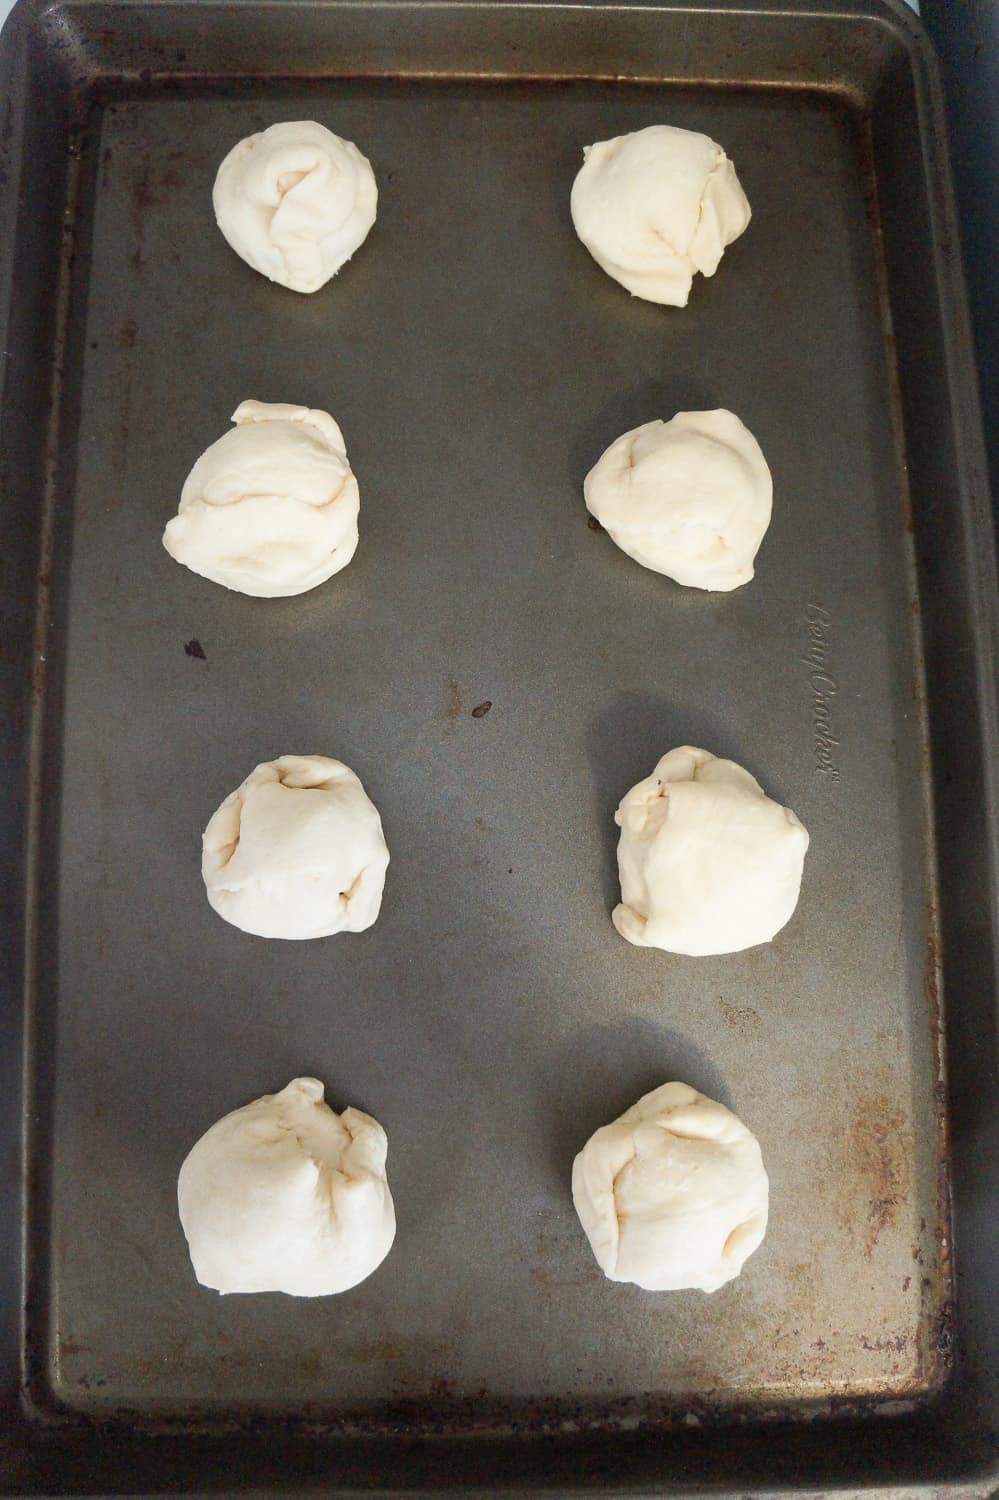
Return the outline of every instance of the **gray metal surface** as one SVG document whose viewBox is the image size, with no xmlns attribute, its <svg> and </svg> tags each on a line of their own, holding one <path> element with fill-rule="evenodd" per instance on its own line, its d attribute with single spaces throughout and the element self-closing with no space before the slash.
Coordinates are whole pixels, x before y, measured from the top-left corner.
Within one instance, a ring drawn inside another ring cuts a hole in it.
<svg viewBox="0 0 999 1500">
<path fill-rule="evenodd" d="M 912 1435 L 957 1381 L 941 1032 L 940 753 L 953 734 L 924 613 L 991 609 L 990 573 L 928 590 L 920 488 L 977 542 L 976 494 L 960 471 L 943 492 L 911 441 L 912 377 L 899 320 L 915 293 L 891 259 L 906 193 L 892 173 L 893 127 L 869 119 L 884 78 L 905 93 L 925 63 L 907 22 L 842 21 L 816 51 L 809 15 L 763 20 L 783 42 L 771 75 L 685 42 L 685 69 L 746 87 L 700 87 L 647 53 L 663 84 L 602 81 L 614 49 L 608 12 L 590 12 L 592 66 L 559 65 L 554 12 L 459 11 L 411 37 L 417 12 L 325 11 L 347 50 L 311 68 L 281 60 L 251 85 L 198 6 L 138 13 L 110 4 L 63 13 L 45 40 L 102 85 L 82 118 L 65 193 L 77 234 L 65 272 L 55 418 L 37 417 L 34 442 L 62 438 L 53 538 L 39 583 L 56 588 L 36 711 L 29 1074 L 28 1306 L 22 1341 L 34 1426 L 77 1456 L 55 1472 L 97 1486 L 114 1444 L 147 1431 L 206 1485 L 211 1465 L 168 1443 L 235 1431 L 244 1458 L 257 1435 L 310 1425 L 329 1480 L 351 1434 L 373 1439 L 363 1479 L 428 1485 L 427 1471 L 400 1463 L 399 1438 L 560 1433 L 556 1467 L 581 1431 L 600 1436 L 608 1483 L 644 1472 L 628 1443 L 671 1430 L 678 1445 L 733 1420 L 762 1435 L 775 1415 L 806 1445 L 846 1415 L 874 1424 L 873 1450 L 889 1451 L 892 1418 Z M 220 1114 L 304 1071 L 324 1078 L 332 1103 L 367 1108 L 387 1127 L 399 1232 L 391 1257 L 370 1281 L 340 1299 L 220 1298 L 195 1284 L 175 1211 L 175 1175 L 190 1144 Z M 741 1278 L 718 1295 L 653 1296 L 602 1280 L 572 1212 L 568 1167 L 592 1128 L 664 1078 L 681 1077 L 733 1106 L 760 1137 L 772 1184 L 771 1229 Z M 799 912 L 770 948 L 697 962 L 630 948 L 613 931 L 615 803 L 667 747 L 687 740 L 740 760 L 812 833 Z M 301 599 L 260 602 L 224 592 L 171 563 L 159 541 L 189 466 L 245 397 L 328 407 L 342 425 L 361 488 L 361 549 L 348 571 Z M 207 906 L 199 874 L 199 834 L 216 804 L 258 761 L 287 751 L 335 754 L 355 767 L 381 811 L 392 856 L 381 918 L 368 933 L 309 944 L 265 943 L 223 924 Z M 775 475 L 775 512 L 752 585 L 729 596 L 698 595 L 640 569 L 586 524 L 581 477 L 611 438 L 644 420 L 715 404 L 734 408 L 758 437 Z M 567 195 L 585 143 L 663 119 L 712 134 L 733 156 L 755 212 L 750 228 L 683 312 L 634 301 L 598 270 L 572 233 Z M 264 282 L 229 252 L 213 224 L 209 194 L 218 159 L 243 134 L 294 117 L 314 117 L 363 146 L 380 181 L 379 223 L 356 258 L 323 292 L 305 299 Z M 922 398 L 944 428 L 964 376 L 940 362 L 922 369 Z M 723 6 L 696 21 L 705 44 L 742 34 Z M 988 925 L 964 933 L 988 1005 Z M 912 208 L 910 255 L 930 263 L 938 248 Z M 937 306 L 948 338 L 967 336 L 943 286 Z M 285 6 L 284 27 L 306 26 L 311 7 Z M 685 1475 L 680 1446 L 654 1473 Z M 295 76 L 408 71 L 437 77 Z M 350 28 L 378 22 L 365 54 Z M 551 1473 L 520 1457 L 524 1485 Z M 980 637 L 962 672 L 987 664 Z M 661 26 L 696 23 L 674 6 Z"/>
</svg>

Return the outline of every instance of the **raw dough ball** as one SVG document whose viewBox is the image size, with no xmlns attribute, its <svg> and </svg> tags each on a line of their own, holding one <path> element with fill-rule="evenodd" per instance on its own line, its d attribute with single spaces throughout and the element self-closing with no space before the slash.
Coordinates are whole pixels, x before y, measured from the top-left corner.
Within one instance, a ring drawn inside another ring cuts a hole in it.
<svg viewBox="0 0 999 1500">
<path fill-rule="evenodd" d="M 573 1201 L 597 1261 L 609 1280 L 634 1283 L 649 1291 L 699 1289 L 711 1293 L 735 1277 L 764 1238 L 768 1216 L 768 1181 L 757 1140 L 732 1112 L 682 1083 L 672 1082 L 647 1094 L 613 1123 L 597 1130 L 574 1161 L 572 1177 Z"/>
<path fill-rule="evenodd" d="M 278 123 L 241 141 L 228 153 L 218 170 L 213 191 L 213 203 L 219 228 L 232 249 L 261 274 L 297 292 L 310 293 L 322 287 L 360 247 L 376 220 L 377 188 L 371 165 L 356 146 L 313 120 Z"/>
<path fill-rule="evenodd" d="M 193 571 L 228 588 L 259 597 L 289 596 L 310 590 L 348 565 L 358 545 L 359 489 L 347 459 L 341 428 L 326 412 L 292 405 L 245 401 L 231 417 L 236 426 L 208 448 L 196 462 L 183 487 L 178 514 L 168 522 L 162 539 L 167 552 Z"/>
<path fill-rule="evenodd" d="M 244 931 L 264 937 L 307 939 L 370 928 L 379 914 L 389 856 L 379 815 L 355 773 L 335 758 L 287 755 L 257 766 L 236 791 L 227 797 L 208 823 L 203 836 L 202 871 L 210 904 L 223 918 Z"/>
<path fill-rule="evenodd" d="M 720 410 L 679 413 L 668 422 L 651 421 L 621 436 L 605 451 L 584 481 L 585 504 L 620 548 L 644 566 L 686 585 L 713 591 L 730 591 L 754 578 L 753 561 L 771 519 L 773 479 L 757 440 L 732 412 Z"/>
<path fill-rule="evenodd" d="M 769 941 L 788 921 L 796 908 L 809 836 L 794 812 L 769 799 L 753 776 L 737 764 L 685 745 L 664 755 L 651 775 L 627 792 L 614 817 L 622 831 L 617 848 L 622 900 L 613 913 L 614 926 L 630 943 L 693 956 L 733 953 Z"/>
<path fill-rule="evenodd" d="M 368 1277 L 386 1257 L 395 1237 L 395 1215 L 386 1175 L 387 1139 L 382 1127 L 365 1113 L 349 1107 L 339 1116 L 325 1104 L 323 1084 L 314 1078 L 296 1078 L 276 1095 L 267 1095 L 221 1119 L 200 1138 L 182 1164 L 178 1182 L 178 1208 L 198 1282 L 223 1293 L 280 1291 L 297 1296 L 323 1296 L 346 1291 Z"/>
<path fill-rule="evenodd" d="M 726 246 L 744 233 L 752 213 L 732 164 L 721 147 L 705 135 L 661 124 L 584 148 L 584 163 L 572 185 L 571 208 L 574 225 L 581 240 L 603 269 L 635 295 L 654 302 L 684 307 L 687 303 L 694 273 L 713 276 Z"/>
</svg>

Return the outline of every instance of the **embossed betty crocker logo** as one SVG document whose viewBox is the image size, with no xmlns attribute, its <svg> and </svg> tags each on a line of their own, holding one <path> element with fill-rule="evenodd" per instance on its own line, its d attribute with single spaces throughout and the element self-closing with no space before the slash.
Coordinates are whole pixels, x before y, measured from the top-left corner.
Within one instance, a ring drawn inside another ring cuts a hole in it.
<svg viewBox="0 0 999 1500">
<path fill-rule="evenodd" d="M 840 743 L 834 732 L 833 705 L 839 687 L 830 665 L 830 641 L 832 621 L 829 611 L 817 604 L 807 604 L 805 614 L 809 645 L 802 662 L 810 668 L 808 680 L 810 690 L 816 772 L 833 782 L 838 782 L 840 774 L 836 761 L 836 752 Z"/>
</svg>

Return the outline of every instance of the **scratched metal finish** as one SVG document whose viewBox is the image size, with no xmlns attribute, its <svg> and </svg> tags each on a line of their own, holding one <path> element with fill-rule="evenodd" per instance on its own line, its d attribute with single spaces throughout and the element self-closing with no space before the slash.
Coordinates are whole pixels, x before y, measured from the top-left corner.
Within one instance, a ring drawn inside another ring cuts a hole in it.
<svg viewBox="0 0 999 1500">
<path fill-rule="evenodd" d="M 147 1420 L 251 1411 L 385 1422 L 407 1400 L 424 1413 L 467 1397 L 466 1422 L 515 1422 L 529 1407 L 624 1422 L 845 1395 L 918 1396 L 941 1374 L 936 1332 L 949 1287 L 941 1260 L 933 1021 L 927 984 L 930 878 L 910 550 L 885 348 L 866 141 L 849 108 L 818 95 L 602 85 L 330 82 L 316 89 L 117 101 L 101 117 L 67 625 L 47 1387 L 68 1409 Z M 304 1072 L 324 1078 L 332 1103 L 367 1108 L 387 1127 L 399 1236 L 386 1265 L 350 1295 L 319 1302 L 219 1297 L 195 1284 L 175 1212 L 175 1174 L 188 1147 L 218 1115 Z M 769 1236 L 738 1281 L 716 1295 L 651 1296 L 601 1279 L 572 1211 L 569 1164 L 593 1128 L 665 1078 L 682 1078 L 733 1106 L 759 1136 L 773 1187 Z M 697 962 L 628 947 L 613 931 L 615 804 L 663 751 L 687 741 L 737 759 L 801 816 L 812 836 L 798 913 L 770 948 Z M 172 563 L 159 542 L 188 468 L 245 397 L 329 407 L 342 426 L 361 489 L 361 547 L 349 570 L 304 598 L 259 602 L 222 591 Z M 381 810 L 392 857 L 381 920 L 366 934 L 307 944 L 265 943 L 222 923 L 205 902 L 198 837 L 212 810 L 257 761 L 288 751 L 335 754 L 354 766 Z M 581 478 L 608 442 L 638 422 L 720 404 L 733 408 L 757 436 L 775 475 L 774 516 L 751 587 L 710 597 L 642 570 L 587 524 Z M 714 135 L 735 159 L 755 216 L 685 312 L 634 301 L 598 269 L 572 233 L 567 195 L 585 143 L 664 119 Z M 313 116 L 363 146 L 380 181 L 379 223 L 334 283 L 307 299 L 266 283 L 226 249 L 210 214 L 212 174 L 232 142 L 279 119 Z"/>
</svg>

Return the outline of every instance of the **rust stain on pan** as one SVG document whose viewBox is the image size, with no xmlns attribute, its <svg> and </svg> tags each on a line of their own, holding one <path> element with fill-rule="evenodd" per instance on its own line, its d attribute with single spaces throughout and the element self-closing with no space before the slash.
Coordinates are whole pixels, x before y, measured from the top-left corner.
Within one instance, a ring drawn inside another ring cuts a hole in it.
<svg viewBox="0 0 999 1500">
<path fill-rule="evenodd" d="M 146 229 L 150 211 L 164 206 L 164 195 L 176 191 L 181 183 L 181 168 L 189 166 L 200 167 L 203 161 L 199 152 L 189 154 L 175 149 L 169 152 L 162 163 L 155 165 L 147 158 L 143 160 L 131 189 L 129 217 L 133 246 L 129 262 L 135 272 L 141 273 L 144 265 Z M 106 158 L 105 169 L 109 165 Z"/>
<path fill-rule="evenodd" d="M 911 1192 L 913 1143 L 911 1124 L 891 1093 L 884 1071 L 878 1071 L 858 1092 L 844 1139 L 841 1185 L 836 1202 L 837 1216 L 844 1228 L 861 1237 L 865 1259 L 871 1260 L 882 1235 L 896 1224 L 901 1210 L 907 1203 Z"/>
<path fill-rule="evenodd" d="M 70 1336 L 59 1340 L 59 1351 L 60 1359 L 65 1360 L 91 1351 L 91 1346 L 80 1342 Z"/>
<path fill-rule="evenodd" d="M 850 1139 L 855 1164 L 868 1184 L 868 1201 L 864 1239 L 864 1256 L 870 1260 L 882 1233 L 895 1224 L 899 1210 L 907 1200 L 911 1184 L 911 1131 L 903 1115 L 893 1107 L 887 1096 L 878 1094 L 859 1105 L 851 1127 Z"/>
<path fill-rule="evenodd" d="M 721 999 L 719 1003 L 725 1024 L 742 1035 L 750 1035 L 760 1030 L 762 1026 L 762 1019 L 760 1013 L 752 1006 L 738 1006 Z"/>
<path fill-rule="evenodd" d="M 142 272 L 144 261 L 145 231 L 147 213 L 153 201 L 150 191 L 149 181 L 150 167 L 148 161 L 144 161 L 139 174 L 132 189 L 130 220 L 133 237 L 133 248 L 131 256 L 131 266 L 137 272 Z"/>
<path fill-rule="evenodd" d="M 948 1094 L 944 1069 L 944 1022 L 940 980 L 942 956 L 940 950 L 939 920 L 935 898 L 931 895 L 927 903 L 926 920 L 925 990 L 933 1041 L 936 1078 L 933 1093 L 937 1139 L 938 1163 L 938 1246 L 945 1275 L 950 1273 L 949 1230 L 951 1211 L 950 1176 L 949 1170 L 950 1152 Z"/>
<path fill-rule="evenodd" d="M 462 695 L 460 686 L 454 678 L 448 678 L 445 685 L 443 716 L 447 723 L 454 723 L 461 718 L 463 714 Z"/>
<path fill-rule="evenodd" d="M 944 1056 L 944 1017 L 940 981 L 942 961 L 939 916 L 935 898 L 932 894 L 927 902 L 926 917 L 925 990 L 934 1055 L 935 1077 L 933 1092 L 937 1156 L 937 1211 L 934 1229 L 933 1259 L 937 1286 L 951 1287 L 953 1275 L 951 1230 L 952 1210 L 950 1175 L 950 1126 Z M 941 1306 L 927 1339 L 926 1361 L 931 1380 L 938 1385 L 944 1380 L 957 1354 L 956 1339 L 957 1323 L 954 1302 L 946 1299 Z M 925 1220 L 921 1220 L 920 1227 L 925 1230 Z"/>
<path fill-rule="evenodd" d="M 121 353 L 117 363 L 117 383 L 121 396 L 112 434 L 111 454 L 113 479 L 107 490 L 107 509 L 117 511 L 123 503 L 127 469 L 132 407 L 132 355 L 138 341 L 138 328 L 134 318 L 125 318 L 119 322 L 114 333 L 114 346 Z"/>
<path fill-rule="evenodd" d="M 545 1293 L 552 1293 L 566 1287 L 590 1286 L 601 1281 L 603 1275 L 596 1266 L 580 1268 L 576 1273 L 559 1274 L 558 1269 L 539 1264 L 530 1268 L 530 1277 Z"/>
</svg>

